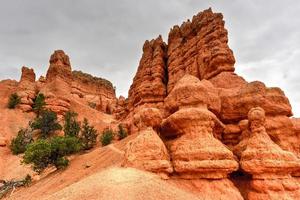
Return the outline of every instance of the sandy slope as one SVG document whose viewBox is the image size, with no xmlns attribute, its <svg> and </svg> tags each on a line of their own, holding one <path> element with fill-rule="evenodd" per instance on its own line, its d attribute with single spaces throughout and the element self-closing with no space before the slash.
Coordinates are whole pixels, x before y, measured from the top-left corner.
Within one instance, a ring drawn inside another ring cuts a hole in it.
<svg viewBox="0 0 300 200">
<path fill-rule="evenodd" d="M 41 199 L 46 200 L 55 200 L 60 199 L 77 200 L 92 199 L 115 200 L 158 200 L 156 199 L 164 200 L 168 200 L 172 199 L 177 200 L 187 199 L 194 200 L 198 199 L 196 196 L 167 183 L 168 182 L 160 179 L 160 178 L 153 174 L 131 168 L 110 168 L 108 169 L 88 177 L 56 193 Z"/>
<path fill-rule="evenodd" d="M 123 152 L 127 142 L 137 136 L 132 135 L 122 141 L 103 148 L 99 147 L 85 154 L 74 156 L 69 167 L 63 171 L 58 171 L 51 174 L 27 188 L 22 188 L 14 192 L 8 199 L 16 200 L 20 199 L 41 200 L 39 199 L 50 200 L 64 199 L 81 200 L 86 199 L 123 200 L 129 199 L 132 200 L 147 199 L 151 200 L 160 199 L 172 199 L 176 200 L 183 199 L 200 199 L 196 195 L 177 187 L 176 184 L 170 184 L 169 181 L 163 180 L 155 174 L 150 173 L 130 168 L 121 168 L 120 165 L 123 159 Z"/>
</svg>

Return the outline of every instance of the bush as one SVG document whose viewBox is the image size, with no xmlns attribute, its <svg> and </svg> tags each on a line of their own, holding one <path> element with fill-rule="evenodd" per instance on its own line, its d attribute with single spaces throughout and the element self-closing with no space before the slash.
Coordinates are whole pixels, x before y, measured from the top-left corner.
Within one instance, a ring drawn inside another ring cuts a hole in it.
<svg viewBox="0 0 300 200">
<path fill-rule="evenodd" d="M 10 148 L 13 154 L 18 155 L 16 154 L 24 153 L 26 149 L 27 146 L 32 142 L 33 142 L 32 134 L 30 130 L 26 129 L 20 129 L 16 138 L 13 138 L 10 145 Z"/>
<path fill-rule="evenodd" d="M 96 144 L 97 132 L 94 128 L 94 127 L 89 125 L 88 121 L 85 117 L 83 123 L 83 124 L 81 132 L 80 138 L 83 148 L 83 149 L 87 150 L 92 148 Z"/>
<path fill-rule="evenodd" d="M 18 93 L 14 93 L 10 95 L 8 103 L 8 107 L 9 109 L 13 109 L 21 102 L 21 98 L 16 94 Z"/>
<path fill-rule="evenodd" d="M 65 137 L 58 136 L 51 138 L 50 142 L 51 144 L 52 154 L 52 158 L 55 160 L 57 160 L 57 158 L 72 154 L 77 152 L 81 150 L 81 144 L 79 139 L 75 137 L 71 137 L 69 136 Z"/>
<path fill-rule="evenodd" d="M 69 164 L 69 160 L 67 158 L 63 157 L 59 157 L 55 162 L 54 165 L 55 165 L 57 169 L 65 169 Z"/>
<path fill-rule="evenodd" d="M 47 140 L 43 139 L 40 139 L 35 142 L 30 144 L 29 144 L 25 152 L 25 154 L 23 160 L 24 163 L 29 164 L 29 163 L 33 164 L 33 169 L 38 172 L 40 172 L 48 166 L 51 162 L 51 153 L 52 155 L 51 145 Z"/>
<path fill-rule="evenodd" d="M 61 125 L 57 122 L 57 116 L 55 112 L 49 111 L 45 110 L 47 111 L 43 111 L 39 117 L 38 117 L 32 122 L 31 127 L 33 130 L 40 129 L 41 131 L 41 138 L 46 138 L 53 132 L 57 130 L 61 130 L 62 129 Z"/>
<path fill-rule="evenodd" d="M 127 138 L 127 134 L 128 135 L 126 130 L 123 128 L 122 124 L 119 124 L 118 127 L 119 131 L 118 129 L 118 136 L 119 140 L 124 139 L 126 136 Z"/>
<path fill-rule="evenodd" d="M 45 97 L 44 94 L 41 93 L 40 92 L 34 100 L 34 103 L 32 107 L 34 112 L 37 114 L 38 117 L 44 110 L 45 105 L 46 105 L 45 101 Z"/>
<path fill-rule="evenodd" d="M 112 140 L 114 135 L 113 131 L 110 129 L 105 129 L 102 134 L 100 139 L 101 141 L 102 146 L 105 146 L 111 143 Z"/>
<path fill-rule="evenodd" d="M 78 135 L 80 131 L 80 124 L 81 123 L 77 122 L 76 117 L 79 115 L 76 113 L 71 111 L 67 111 L 64 117 L 64 125 L 63 129 L 65 136 L 78 136 Z"/>
<path fill-rule="evenodd" d="M 42 171 L 49 165 L 54 165 L 58 169 L 64 168 L 68 166 L 69 160 L 65 156 L 75 153 L 81 150 L 81 144 L 78 138 L 74 137 L 64 137 L 56 136 L 49 140 L 40 139 L 33 143 L 29 145 L 25 152 L 24 158 L 23 162 L 27 164 L 33 164 L 33 169 L 38 172 Z"/>
</svg>

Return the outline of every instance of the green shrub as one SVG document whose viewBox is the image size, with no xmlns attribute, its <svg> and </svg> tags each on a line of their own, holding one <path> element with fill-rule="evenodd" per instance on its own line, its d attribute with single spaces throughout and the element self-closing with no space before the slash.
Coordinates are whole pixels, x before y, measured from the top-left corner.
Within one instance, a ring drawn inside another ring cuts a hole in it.
<svg viewBox="0 0 300 200">
<path fill-rule="evenodd" d="M 81 131 L 80 139 L 83 147 L 83 149 L 87 150 L 92 148 L 96 144 L 97 132 L 95 128 L 94 130 L 94 127 L 89 125 L 88 121 L 85 117 L 84 119 L 83 124 Z"/>
<path fill-rule="evenodd" d="M 118 136 L 119 140 L 124 139 L 126 136 L 127 138 L 128 133 L 127 132 L 123 127 L 122 124 L 119 124 L 118 127 L 119 131 L 118 129 Z"/>
<path fill-rule="evenodd" d="M 33 110 L 37 115 L 38 117 L 44 110 L 44 108 L 46 104 L 45 102 L 45 98 L 44 94 L 40 93 L 39 93 L 34 100 L 34 102 L 33 107 L 32 105 Z"/>
<path fill-rule="evenodd" d="M 40 129 L 41 133 L 41 138 L 46 138 L 53 132 L 57 130 L 61 130 L 62 129 L 61 125 L 57 122 L 57 116 L 55 112 L 50 111 L 46 110 L 47 111 L 43 111 L 39 117 L 38 117 L 32 122 L 31 127 L 33 130 Z"/>
<path fill-rule="evenodd" d="M 10 148 L 13 154 L 18 155 L 16 154 L 24 153 L 26 149 L 27 146 L 32 142 L 33 142 L 32 134 L 30 130 L 26 129 L 20 129 L 17 136 L 11 140 Z"/>
<path fill-rule="evenodd" d="M 33 164 L 33 169 L 38 172 L 43 171 L 46 167 L 50 165 L 54 165 L 58 169 L 64 168 L 68 165 L 69 161 L 65 156 L 75 153 L 81 150 L 81 144 L 78 138 L 74 137 L 65 137 L 57 136 L 50 139 L 51 140 L 40 139 L 33 143 L 29 145 L 25 152 L 24 158 L 23 162 L 27 164 Z"/>
<path fill-rule="evenodd" d="M 21 102 L 21 98 L 16 94 L 18 93 L 14 93 L 10 95 L 8 103 L 8 107 L 9 109 L 13 109 Z"/>
<path fill-rule="evenodd" d="M 33 164 L 33 169 L 38 172 L 40 172 L 48 166 L 51 162 L 51 153 L 52 155 L 51 145 L 48 140 L 42 139 L 40 139 L 35 142 L 30 144 L 29 144 L 25 152 L 24 159 L 23 157 L 23 162 L 27 164 Z"/>
<path fill-rule="evenodd" d="M 55 162 L 54 164 L 57 169 L 65 169 L 69 164 L 69 160 L 67 158 L 63 157 L 59 157 Z"/>
<path fill-rule="evenodd" d="M 69 111 L 65 113 L 64 120 L 64 125 L 63 129 L 65 136 L 78 136 L 78 135 L 80 131 L 80 124 L 81 123 L 77 122 L 76 118 L 78 115 L 77 113 L 70 111 Z"/>
<path fill-rule="evenodd" d="M 106 145 L 110 144 L 113 139 L 114 134 L 112 130 L 110 129 L 105 129 L 102 134 L 100 139 L 101 141 L 102 146 L 106 146 Z"/>
<path fill-rule="evenodd" d="M 57 136 L 52 138 L 51 138 L 50 142 L 52 151 L 52 157 L 55 160 L 60 157 L 61 157 L 75 153 L 81 150 L 81 144 L 79 139 L 75 137 L 67 136 L 65 137 Z"/>
</svg>

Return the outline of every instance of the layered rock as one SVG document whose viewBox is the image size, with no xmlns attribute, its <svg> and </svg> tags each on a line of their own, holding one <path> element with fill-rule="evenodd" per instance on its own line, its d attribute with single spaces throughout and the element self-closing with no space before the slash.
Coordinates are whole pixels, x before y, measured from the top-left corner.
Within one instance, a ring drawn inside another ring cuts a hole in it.
<svg viewBox="0 0 300 200">
<path fill-rule="evenodd" d="M 292 110 L 289 101 L 282 90 L 278 88 L 267 88 L 262 82 L 256 81 L 244 85 L 240 87 L 232 89 L 226 89 L 220 90 L 220 96 L 222 104 L 221 108 L 222 107 L 220 115 L 222 121 L 229 122 L 237 122 L 243 119 L 247 118 L 248 111 L 253 107 L 257 106 L 262 107 L 265 111 L 267 115 L 274 116 L 280 115 L 287 116 L 292 116 Z"/>
<path fill-rule="evenodd" d="M 239 143 L 240 140 L 240 136 L 242 131 L 239 125 L 231 124 L 227 124 L 229 125 L 226 125 L 224 130 L 222 134 L 222 142 L 227 145 L 227 146 L 232 147 Z"/>
<path fill-rule="evenodd" d="M 128 94 L 129 106 L 130 111 L 135 107 L 145 104 L 153 104 L 153 106 L 162 107 L 162 103 L 166 95 L 166 84 L 167 78 L 165 61 L 165 57 L 166 45 L 162 39 L 160 35 L 157 39 L 145 42 L 143 48 L 143 54 L 141 59 L 139 65 L 137 72 L 130 87 Z"/>
<path fill-rule="evenodd" d="M 143 130 L 148 127 L 152 127 L 154 130 L 159 131 L 161 122 L 162 122 L 162 114 L 159 109 L 149 107 L 151 108 L 142 108 L 138 110 L 133 117 L 133 124 L 138 128 L 138 132 L 139 131 Z"/>
<path fill-rule="evenodd" d="M 95 77 L 89 74 L 81 72 L 82 71 L 73 71 L 72 74 L 73 79 L 72 86 L 72 94 L 79 98 L 83 98 L 88 104 L 90 106 L 96 109 L 110 114 L 114 111 L 116 102 L 115 90 L 111 82 L 105 79 L 97 77 Z"/>
<path fill-rule="evenodd" d="M 261 107 L 251 108 L 248 115 L 249 125 L 251 131 L 251 135 L 247 143 L 245 151 L 242 152 L 240 162 L 242 169 L 248 173 L 252 174 L 253 180 L 251 183 L 252 189 L 248 195 L 248 200 L 257 199 L 297 199 L 300 194 L 300 188 L 295 179 L 291 178 L 291 173 L 299 169 L 300 165 L 300 161 L 293 153 L 283 150 L 271 140 L 266 131 L 265 126 L 265 112 Z"/>
<path fill-rule="evenodd" d="M 56 50 L 51 56 L 49 61 L 50 65 L 47 72 L 46 77 L 46 81 L 49 82 L 53 81 L 55 79 L 60 78 L 70 83 L 70 82 L 72 79 L 71 65 L 70 63 L 69 56 L 65 54 L 66 53 L 62 50 Z"/>
<path fill-rule="evenodd" d="M 169 138 L 177 138 L 169 142 L 172 163 L 174 167 L 174 171 L 179 174 L 180 177 L 191 179 L 192 178 L 202 178 L 215 179 L 226 178 L 230 172 L 237 170 L 238 164 L 235 160 L 232 152 L 228 149 L 217 139 L 213 136 L 214 130 L 218 130 L 222 129 L 223 125 L 214 114 L 207 109 L 212 108 L 216 111 L 220 108 L 220 102 L 218 98 L 217 91 L 213 90 L 213 86 L 207 81 L 201 81 L 196 77 L 189 75 L 185 75 L 176 85 L 172 91 L 165 100 L 165 103 L 170 112 L 175 111 L 175 112 L 162 122 L 162 135 Z M 212 90 L 205 90 L 207 83 Z M 190 88 L 188 96 L 186 91 L 187 87 Z"/>
<path fill-rule="evenodd" d="M 35 80 L 36 77 L 33 69 L 23 66 L 22 69 L 21 78 L 18 84 L 17 91 L 17 93 L 21 99 L 21 101 L 19 105 L 18 106 L 21 110 L 25 112 L 32 111 L 32 107 L 35 97 L 36 97 L 37 89 L 36 85 Z"/>
<path fill-rule="evenodd" d="M 63 115 L 67 111 L 70 109 L 71 89 L 72 78 L 71 67 L 68 55 L 67 55 L 61 50 L 56 50 L 51 56 L 49 61 L 50 65 L 47 72 L 45 84 L 43 86 L 39 91 L 45 95 L 46 108 L 55 112 L 59 115 Z"/>
<path fill-rule="evenodd" d="M 238 144 L 234 146 L 233 151 L 236 156 L 240 159 L 241 157 L 242 152 L 246 149 L 248 141 L 251 135 L 251 132 L 250 132 L 248 120 L 241 120 L 239 123 L 239 127 L 241 131 L 241 135 L 239 137 L 239 142 Z"/>
<path fill-rule="evenodd" d="M 124 119 L 127 115 L 129 111 L 128 108 L 128 99 L 125 99 L 125 97 L 121 96 L 117 99 L 116 104 L 116 106 L 113 114 L 114 114 L 117 119 Z"/>
<path fill-rule="evenodd" d="M 180 26 L 174 26 L 169 33 L 168 42 L 168 75 L 169 79 L 168 86 L 168 93 L 172 90 L 177 81 L 186 73 L 193 75 L 201 79 L 208 79 L 224 71 L 234 71 L 234 66 L 235 60 L 232 52 L 228 46 L 227 30 L 224 27 L 223 15 L 219 13 L 213 13 L 211 9 L 209 9 L 194 15 L 192 21 L 185 22 Z"/>
<path fill-rule="evenodd" d="M 136 138 L 128 143 L 125 152 L 125 159 L 123 165 L 127 167 L 132 167 L 152 172 L 158 173 L 162 175 L 166 175 L 173 172 L 173 169 L 171 165 L 169 155 L 166 148 L 164 144 L 155 131 L 151 128 L 147 128 L 142 131 L 139 134 Z"/>
</svg>

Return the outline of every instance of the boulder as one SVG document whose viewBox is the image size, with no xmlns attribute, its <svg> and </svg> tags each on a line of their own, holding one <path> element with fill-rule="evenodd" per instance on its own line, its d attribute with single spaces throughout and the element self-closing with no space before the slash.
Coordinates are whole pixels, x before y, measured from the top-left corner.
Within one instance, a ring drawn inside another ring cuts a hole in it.
<svg viewBox="0 0 300 200">
<path fill-rule="evenodd" d="M 164 144 L 160 138 L 155 131 L 151 128 L 147 128 L 140 132 L 138 136 L 133 140 L 128 143 L 125 152 L 125 158 L 123 166 L 128 167 L 133 167 L 139 169 L 166 175 L 173 172 L 173 169 L 171 165 L 169 155 L 166 148 Z"/>
</svg>

